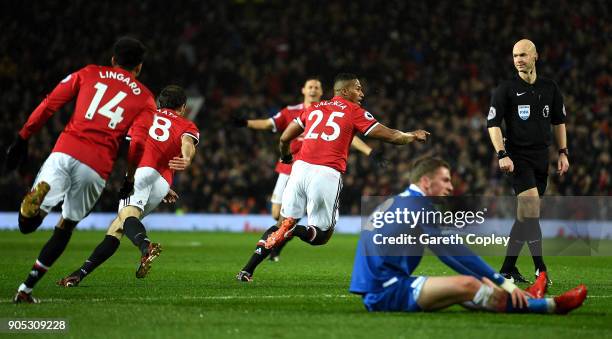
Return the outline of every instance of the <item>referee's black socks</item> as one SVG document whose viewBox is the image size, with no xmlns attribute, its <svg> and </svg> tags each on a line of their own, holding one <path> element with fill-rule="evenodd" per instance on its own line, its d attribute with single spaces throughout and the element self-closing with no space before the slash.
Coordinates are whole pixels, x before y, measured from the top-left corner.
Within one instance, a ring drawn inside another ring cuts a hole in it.
<svg viewBox="0 0 612 339">
<path fill-rule="evenodd" d="M 514 271 L 519 254 L 522 248 L 525 241 L 524 232 L 524 223 L 516 219 L 513 225 L 510 233 L 510 237 L 506 254 L 500 273 L 509 273 Z"/>
<path fill-rule="evenodd" d="M 509 273 L 514 271 L 519 254 L 525 242 L 527 242 L 534 264 L 535 269 L 541 272 L 546 271 L 547 269 L 542 257 L 542 238 L 541 227 L 539 222 L 539 218 L 525 218 L 524 221 L 515 220 L 515 222 L 510 233 L 510 239 L 509 241 L 505 259 L 500 270 L 501 273 Z"/>
<path fill-rule="evenodd" d="M 543 272 L 547 271 L 546 266 L 544 263 L 542 256 L 542 237 L 541 226 L 538 218 L 525 218 L 524 222 L 527 235 L 527 243 L 532 256 L 533 262 L 536 270 Z"/>
</svg>

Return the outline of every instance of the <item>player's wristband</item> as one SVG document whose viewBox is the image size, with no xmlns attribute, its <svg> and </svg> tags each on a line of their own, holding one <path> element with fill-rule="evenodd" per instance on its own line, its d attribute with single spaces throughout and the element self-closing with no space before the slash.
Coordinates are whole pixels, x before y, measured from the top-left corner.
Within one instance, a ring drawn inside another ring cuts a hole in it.
<svg viewBox="0 0 612 339">
<path fill-rule="evenodd" d="M 290 154 L 282 156 L 281 157 L 280 159 L 281 163 L 288 164 L 292 164 L 290 163 L 294 160 L 293 159 L 291 152 Z"/>
<path fill-rule="evenodd" d="M 513 291 L 519 287 L 515 285 L 515 284 L 508 279 L 505 279 L 503 283 L 500 286 L 502 289 L 511 294 L 512 294 Z"/>
<path fill-rule="evenodd" d="M 509 156 L 509 153 L 505 150 L 501 150 L 497 152 L 497 156 L 500 161 L 501 159 Z"/>
<path fill-rule="evenodd" d="M 564 155 L 569 156 L 568 148 L 562 148 L 558 150 L 559 155 L 562 154 L 566 154 Z"/>
</svg>

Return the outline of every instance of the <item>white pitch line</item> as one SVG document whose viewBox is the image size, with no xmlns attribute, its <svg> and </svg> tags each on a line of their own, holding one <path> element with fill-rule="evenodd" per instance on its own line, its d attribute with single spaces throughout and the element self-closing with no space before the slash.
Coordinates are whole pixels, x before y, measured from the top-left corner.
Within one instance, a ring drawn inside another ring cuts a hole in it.
<svg viewBox="0 0 612 339">
<path fill-rule="evenodd" d="M 263 295 L 265 296 L 247 295 L 221 296 L 184 296 L 179 298 L 183 300 L 237 300 L 241 299 L 245 300 L 254 299 L 280 299 L 297 298 L 316 299 L 329 298 L 327 299 L 337 298 L 341 299 L 355 297 L 357 295 L 349 294 L 343 294 L 339 295 Z M 98 302 L 121 301 L 131 302 L 146 301 L 176 300 L 172 297 L 127 297 L 123 298 L 115 297 L 109 297 L 107 298 L 97 298 L 87 299 L 87 302 Z M 46 303 L 49 302 L 75 302 L 83 299 L 71 298 L 44 298 L 43 296 L 42 301 Z M 586 299 L 593 298 L 612 298 L 612 295 L 588 295 Z M 12 299 L 3 299 L 1 303 L 8 303 L 12 302 Z"/>
<path fill-rule="evenodd" d="M 179 298 L 183 300 L 221 300 L 244 299 L 276 299 L 299 298 L 317 299 L 326 298 L 344 298 L 353 297 L 356 295 L 346 294 L 341 295 L 266 295 L 262 296 L 250 295 L 220 296 L 184 296 Z M 128 297 L 124 298 L 116 297 L 110 297 L 108 298 L 97 298 L 87 299 L 87 302 L 97 302 L 120 301 L 150 301 L 173 300 L 176 298 L 170 297 Z M 81 299 L 51 298 L 46 298 L 42 297 L 42 302 L 74 302 Z M 12 300 L 3 299 L 3 302 L 12 302 Z"/>
</svg>

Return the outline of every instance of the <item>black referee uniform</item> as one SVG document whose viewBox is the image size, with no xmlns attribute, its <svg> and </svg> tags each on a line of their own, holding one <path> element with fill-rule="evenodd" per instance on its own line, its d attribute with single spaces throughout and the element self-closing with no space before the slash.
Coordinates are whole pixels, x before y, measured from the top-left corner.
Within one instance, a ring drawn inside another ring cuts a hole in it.
<svg viewBox="0 0 612 339">
<path fill-rule="evenodd" d="M 551 80 L 538 76 L 533 84 L 529 84 L 517 74 L 512 79 L 502 82 L 494 91 L 487 119 L 487 127 L 501 127 L 503 120 L 505 124 L 505 148 L 514 165 L 514 169 L 511 175 L 513 188 L 516 195 L 529 189 L 536 187 L 540 196 L 544 194 L 547 185 L 549 161 L 548 148 L 552 142 L 552 125 L 565 124 L 566 114 L 562 95 L 557 85 Z M 505 261 L 500 271 L 505 277 L 521 281 L 526 281 L 516 267 L 517 257 L 526 241 L 531 252 L 537 275 L 547 269 L 542 258 L 542 236 L 539 218 L 525 218 L 520 222 L 517 217 L 510 234 L 510 240 Z"/>
<path fill-rule="evenodd" d="M 562 95 L 556 83 L 551 80 L 538 76 L 534 84 L 530 84 L 521 79 L 517 74 L 513 79 L 502 82 L 494 91 L 487 119 L 487 127 L 501 127 L 502 121 L 505 121 L 505 148 L 514 164 L 514 170 L 512 174 L 512 184 L 516 195 L 526 190 L 537 186 L 539 196 L 544 194 L 547 183 L 549 159 L 548 154 L 548 148 L 552 141 L 551 125 L 565 124 L 566 115 Z"/>
</svg>

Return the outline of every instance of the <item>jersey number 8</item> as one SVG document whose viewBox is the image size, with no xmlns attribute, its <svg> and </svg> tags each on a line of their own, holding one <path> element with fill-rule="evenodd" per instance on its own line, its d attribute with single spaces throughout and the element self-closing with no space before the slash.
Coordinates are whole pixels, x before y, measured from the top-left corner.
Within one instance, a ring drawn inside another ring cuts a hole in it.
<svg viewBox="0 0 612 339">
<path fill-rule="evenodd" d="M 170 120 L 161 116 L 155 115 L 153 124 L 149 130 L 149 136 L 157 141 L 164 142 L 169 139 L 170 134 L 169 130 L 172 124 Z M 160 134 L 156 131 L 161 131 L 161 134 Z"/>
</svg>

